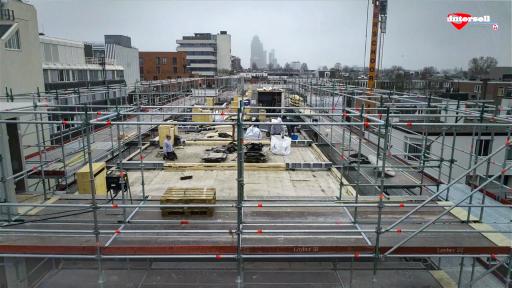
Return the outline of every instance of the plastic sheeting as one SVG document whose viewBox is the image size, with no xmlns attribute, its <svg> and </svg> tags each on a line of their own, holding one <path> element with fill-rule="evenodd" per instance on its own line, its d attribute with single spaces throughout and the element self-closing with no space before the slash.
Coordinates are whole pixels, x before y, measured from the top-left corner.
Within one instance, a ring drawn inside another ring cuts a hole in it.
<svg viewBox="0 0 512 288">
<path fill-rule="evenodd" d="M 273 135 L 272 137 L 271 135 L 271 151 L 273 154 L 286 156 L 290 154 L 291 152 L 291 138 L 286 136 L 277 135 Z"/>
</svg>

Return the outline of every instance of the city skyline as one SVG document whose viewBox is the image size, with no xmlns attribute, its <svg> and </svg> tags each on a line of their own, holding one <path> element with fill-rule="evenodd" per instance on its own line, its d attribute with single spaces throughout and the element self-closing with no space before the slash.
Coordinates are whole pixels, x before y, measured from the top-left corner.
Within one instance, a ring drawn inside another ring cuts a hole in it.
<svg viewBox="0 0 512 288">
<path fill-rule="evenodd" d="M 325 65 L 332 67 L 337 61 L 344 65 L 366 66 L 369 57 L 365 55 L 366 1 L 334 1 L 330 0 L 310 1 L 226 1 L 222 0 L 214 1 L 159 1 L 153 0 L 141 2 L 131 1 L 103 1 L 93 0 L 85 2 L 73 0 L 31 0 L 38 10 L 39 30 L 51 36 L 87 41 L 98 40 L 105 34 L 121 34 L 131 36 L 135 46 L 142 51 L 175 51 L 175 40 L 185 35 L 201 32 L 227 30 L 232 36 L 232 54 L 241 57 L 243 67 L 250 67 L 250 43 L 253 35 L 258 35 L 263 43 L 270 43 L 279 52 L 281 65 L 297 60 L 308 63 L 309 67 L 314 68 Z M 512 50 L 510 25 L 511 1 L 441 1 L 397 0 L 389 3 L 387 27 L 382 63 L 383 67 L 399 65 L 407 69 L 419 69 L 425 66 L 434 66 L 439 69 L 459 67 L 466 68 L 470 58 L 480 56 L 494 56 L 500 66 L 512 66 L 512 56 L 507 52 Z M 485 25 L 469 25 L 459 31 L 446 21 L 446 15 L 458 11 L 479 15 L 491 15 L 491 21 L 499 24 L 499 29 L 495 31 Z M 260 21 L 253 23 L 246 20 L 247 11 Z M 87 14 L 95 14 L 95 22 L 91 22 Z M 194 21 L 190 20 L 187 15 L 194 15 Z M 416 15 L 421 11 L 421 21 Z M 53 11 L 61 11 L 57 16 Z M 472 43 L 462 47 L 462 43 Z M 102 5 L 102 9 L 97 9 L 98 5 Z"/>
</svg>

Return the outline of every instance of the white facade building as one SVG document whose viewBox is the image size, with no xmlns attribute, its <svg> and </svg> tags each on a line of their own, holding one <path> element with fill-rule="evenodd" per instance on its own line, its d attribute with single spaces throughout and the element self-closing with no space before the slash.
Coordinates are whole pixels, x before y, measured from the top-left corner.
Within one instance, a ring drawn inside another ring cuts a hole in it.
<svg viewBox="0 0 512 288">
<path fill-rule="evenodd" d="M 37 15 L 35 8 L 31 5 L 18 1 L 13 0 L 9 1 L 0 1 L 0 96 L 6 96 L 6 88 L 9 93 L 18 94 L 35 92 L 38 88 L 43 89 L 43 78 L 41 60 L 38 47 L 39 43 Z"/>
<path fill-rule="evenodd" d="M 193 74 L 205 76 L 212 76 L 216 75 L 220 72 L 227 72 L 231 71 L 231 35 L 224 31 L 220 31 L 220 33 L 215 35 L 208 33 L 195 33 L 194 36 L 185 36 L 180 40 L 175 41 L 178 45 L 177 50 L 179 52 L 185 52 L 187 55 L 187 69 Z"/>
<path fill-rule="evenodd" d="M 107 59 L 104 62 L 100 59 L 86 56 L 87 45 L 82 42 L 45 36 L 40 36 L 40 56 L 42 60 L 43 72 L 45 85 L 47 90 L 76 87 L 83 87 L 85 82 L 94 85 L 95 81 L 98 85 L 106 81 L 119 80 L 124 80 L 124 70 L 123 66 L 115 64 Z"/>
<path fill-rule="evenodd" d="M 93 58 L 100 58 L 104 57 L 106 61 L 115 65 L 122 66 L 124 71 L 124 79 L 128 86 L 133 86 L 136 82 L 140 81 L 139 56 L 139 52 L 137 48 L 131 46 L 131 41 L 130 37 L 121 35 L 105 35 L 105 43 L 96 43 L 92 44 L 93 48 Z"/>
</svg>

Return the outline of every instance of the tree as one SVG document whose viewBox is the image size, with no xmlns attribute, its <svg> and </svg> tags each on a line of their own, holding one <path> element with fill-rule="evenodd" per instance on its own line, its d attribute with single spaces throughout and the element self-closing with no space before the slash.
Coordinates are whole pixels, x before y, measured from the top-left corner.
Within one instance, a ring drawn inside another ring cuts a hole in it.
<svg viewBox="0 0 512 288">
<path fill-rule="evenodd" d="M 468 64 L 468 73 L 471 79 L 472 78 L 481 78 L 488 75 L 491 69 L 496 67 L 497 65 L 497 61 L 494 57 L 490 57 L 490 56 L 485 57 L 479 56 L 481 57 L 476 57 L 471 59 Z"/>
<path fill-rule="evenodd" d="M 288 63 L 286 63 L 284 67 L 285 72 L 286 71 L 290 71 L 291 69 L 291 65 Z"/>
<path fill-rule="evenodd" d="M 323 65 L 325 66 L 321 66 L 320 69 L 320 70 L 324 71 L 328 71 L 329 70 L 327 66 Z"/>
<path fill-rule="evenodd" d="M 300 70 L 303 72 L 308 71 L 309 70 L 307 64 L 306 63 L 302 63 Z"/>
<path fill-rule="evenodd" d="M 429 79 L 433 76 L 438 73 L 437 69 L 435 67 L 431 66 L 428 66 L 421 69 L 420 74 L 421 79 Z"/>
<path fill-rule="evenodd" d="M 405 70 L 404 68 L 400 66 L 394 65 L 387 71 L 389 79 L 393 80 L 394 81 L 403 81 L 405 77 Z"/>
<path fill-rule="evenodd" d="M 335 70 L 340 71 L 342 70 L 342 66 L 341 63 L 337 62 L 336 64 L 335 62 L 334 69 Z"/>
</svg>

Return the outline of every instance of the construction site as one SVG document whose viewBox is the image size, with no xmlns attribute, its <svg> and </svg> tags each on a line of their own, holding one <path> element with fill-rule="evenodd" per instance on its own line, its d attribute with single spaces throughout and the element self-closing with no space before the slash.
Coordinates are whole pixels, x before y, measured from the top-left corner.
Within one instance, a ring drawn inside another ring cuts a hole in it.
<svg viewBox="0 0 512 288">
<path fill-rule="evenodd" d="M 39 287 L 189 287 L 498 287 L 510 284 L 510 205 L 511 189 L 502 182 L 512 165 L 505 157 L 510 151 L 511 119 L 500 115 L 494 106 L 376 90 L 368 97 L 368 89 L 314 79 L 287 79 L 277 83 L 245 83 L 241 77 L 143 82 L 135 91 L 100 105 L 69 105 L 76 92 L 57 97 L 42 93 L 15 97 L 22 102 L 3 102 L 1 116 L 2 148 L 2 168 L 21 161 L 22 168 L 2 177 L 2 191 L 12 191 L 1 205 L 3 218 L 0 250 L 7 278 Z M 473 145 L 489 138 L 494 148 L 484 157 L 465 146 L 464 137 Z M 162 160 L 162 144 L 166 136 L 171 136 L 177 160 Z M 111 93 L 116 87 L 80 92 L 81 97 Z M 290 140 L 288 151 L 280 151 L 274 137 Z M 246 139 L 248 129 L 259 126 L 259 139 Z M 467 163 L 450 160 L 459 153 L 467 153 Z M 25 132 L 13 142 L 15 131 Z M 272 134 L 279 125 L 280 135 Z M 136 105 L 125 105 L 129 98 Z"/>
<path fill-rule="evenodd" d="M 0 287 L 18 288 L 89 287 L 358 287 L 512 287 L 512 108 L 484 99 L 441 97 L 422 86 L 422 91 L 401 91 L 376 86 L 380 71 L 388 1 L 368 1 L 365 55 L 369 54 L 367 77 L 363 84 L 330 77 L 315 77 L 304 71 L 271 76 L 264 73 L 196 76 L 134 81 L 133 85 L 115 78 L 127 73 L 120 65 L 107 67 L 105 55 L 111 49 L 104 44 L 103 58 L 88 61 L 83 67 L 97 67 L 98 85 L 62 81 L 28 93 L 17 93 L 5 86 L 5 96 L 0 96 Z M 96 46 L 42 36 L 41 52 L 56 56 L 52 45 L 62 45 L 81 53 Z M 176 41 L 185 50 L 188 42 L 196 52 L 199 44 L 229 39 L 226 30 L 214 35 L 199 33 Z M 14 9 L 23 2 L 6 2 L 1 15 L 3 34 L 17 27 Z M 7 43 L 11 50 L 20 50 L 20 34 Z M 108 35 L 104 38 L 131 42 L 128 36 Z M 185 69 L 191 60 L 181 54 Z M 207 54 L 191 54 L 196 61 Z M 124 49 L 136 49 L 124 42 Z M 220 50 L 226 42 L 216 42 Z"/>
</svg>

